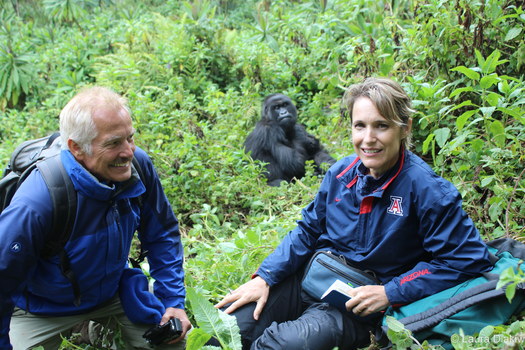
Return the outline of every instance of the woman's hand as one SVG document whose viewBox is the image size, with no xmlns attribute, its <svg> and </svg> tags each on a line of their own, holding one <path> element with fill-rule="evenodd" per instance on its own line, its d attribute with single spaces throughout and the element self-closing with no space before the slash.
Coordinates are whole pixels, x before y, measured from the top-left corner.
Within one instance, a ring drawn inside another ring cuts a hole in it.
<svg viewBox="0 0 525 350">
<path fill-rule="evenodd" d="M 251 302 L 256 302 L 257 304 L 253 316 L 255 320 L 258 320 L 261 313 L 268 299 L 270 286 L 260 277 L 258 276 L 237 288 L 236 290 L 232 291 L 227 295 L 218 303 L 214 307 L 220 308 L 229 303 L 233 303 L 224 311 L 228 314 L 242 306 Z"/>
<path fill-rule="evenodd" d="M 349 293 L 352 298 L 345 304 L 347 310 L 350 311 L 359 316 L 366 316 L 379 311 L 386 309 L 390 304 L 385 292 L 384 286 L 376 285 L 368 285 L 365 286 L 353 288 Z"/>
</svg>

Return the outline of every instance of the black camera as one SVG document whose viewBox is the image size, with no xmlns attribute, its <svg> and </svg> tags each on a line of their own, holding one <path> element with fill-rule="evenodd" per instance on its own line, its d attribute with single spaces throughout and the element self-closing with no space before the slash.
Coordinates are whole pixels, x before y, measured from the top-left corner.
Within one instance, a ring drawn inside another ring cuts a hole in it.
<svg viewBox="0 0 525 350">
<path fill-rule="evenodd" d="M 155 326 L 146 331 L 143 336 L 149 344 L 153 345 L 157 345 L 161 344 L 166 343 L 177 338 L 181 336 L 182 332 L 182 326 L 180 320 L 177 318 L 173 318 L 164 324 Z"/>
</svg>

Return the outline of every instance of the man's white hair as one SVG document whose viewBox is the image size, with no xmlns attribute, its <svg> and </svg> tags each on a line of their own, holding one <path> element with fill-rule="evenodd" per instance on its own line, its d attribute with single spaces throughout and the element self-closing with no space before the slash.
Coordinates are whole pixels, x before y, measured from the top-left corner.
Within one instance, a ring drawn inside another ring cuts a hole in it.
<svg viewBox="0 0 525 350">
<path fill-rule="evenodd" d="M 127 99 L 106 87 L 95 86 L 84 89 L 71 99 L 62 110 L 60 114 L 60 131 L 63 149 L 68 149 L 67 141 L 70 139 L 77 143 L 85 154 L 91 155 L 92 151 L 91 146 L 92 142 L 96 137 L 98 133 L 93 120 L 93 115 L 98 108 L 114 108 L 116 111 L 124 109 L 131 115 Z"/>
</svg>

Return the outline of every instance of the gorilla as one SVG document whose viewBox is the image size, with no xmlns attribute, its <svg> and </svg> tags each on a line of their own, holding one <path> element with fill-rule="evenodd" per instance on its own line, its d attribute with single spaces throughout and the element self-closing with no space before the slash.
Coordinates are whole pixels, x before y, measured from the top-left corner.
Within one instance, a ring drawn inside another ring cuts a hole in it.
<svg viewBox="0 0 525 350">
<path fill-rule="evenodd" d="M 315 174 L 323 174 L 321 163 L 327 163 L 331 166 L 336 160 L 330 156 L 321 145 L 318 139 L 308 133 L 303 125 L 297 123 L 297 110 L 291 99 L 285 95 L 276 93 L 267 96 L 264 100 L 261 115 L 261 119 L 245 140 L 244 147 L 246 152 L 250 152 L 253 159 L 267 163 L 265 173 L 268 185 L 273 186 L 279 186 L 282 181 L 290 181 L 301 178 L 305 175 L 305 161 L 314 160 Z"/>
</svg>

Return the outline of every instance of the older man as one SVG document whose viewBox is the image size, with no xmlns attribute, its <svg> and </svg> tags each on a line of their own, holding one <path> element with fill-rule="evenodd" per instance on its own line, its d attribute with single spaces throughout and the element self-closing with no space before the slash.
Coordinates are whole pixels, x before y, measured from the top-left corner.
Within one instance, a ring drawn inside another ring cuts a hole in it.
<svg viewBox="0 0 525 350">
<path fill-rule="evenodd" d="M 148 251 L 148 260 L 155 280 L 154 293 L 161 307 L 158 323 L 163 324 L 173 318 L 181 320 L 183 331 L 180 337 L 161 346 L 167 349 L 183 349 L 185 334 L 192 327 L 184 310 L 185 290 L 183 280 L 183 251 L 178 228 L 178 222 L 165 195 L 152 162 L 144 151 L 135 146 L 131 114 L 125 98 L 104 87 L 92 87 L 79 92 L 63 109 L 60 115 L 60 131 L 62 137 L 61 161 L 77 192 L 77 215 L 71 236 L 64 249 L 74 272 L 81 298 L 79 305 L 70 282 L 62 273 L 58 256 L 47 258 L 40 253 L 52 226 L 53 208 L 50 192 L 40 172 L 36 170 L 23 183 L 13 198 L 11 204 L 0 214 L 0 349 L 26 349 L 43 345 L 45 349 L 57 349 L 61 342 L 61 335 L 66 336 L 73 325 L 86 320 L 95 320 L 109 328 L 118 324 L 127 349 L 149 349 L 149 344 L 141 337 L 151 325 L 126 316 L 129 312 L 121 300 L 122 290 L 133 287 L 133 283 L 121 280 L 123 275 L 129 276 L 127 262 L 133 235 L 137 230 L 143 249 Z M 143 175 L 141 178 L 131 162 L 135 156 Z M 125 295 L 133 294 L 132 290 L 125 290 Z"/>
</svg>

